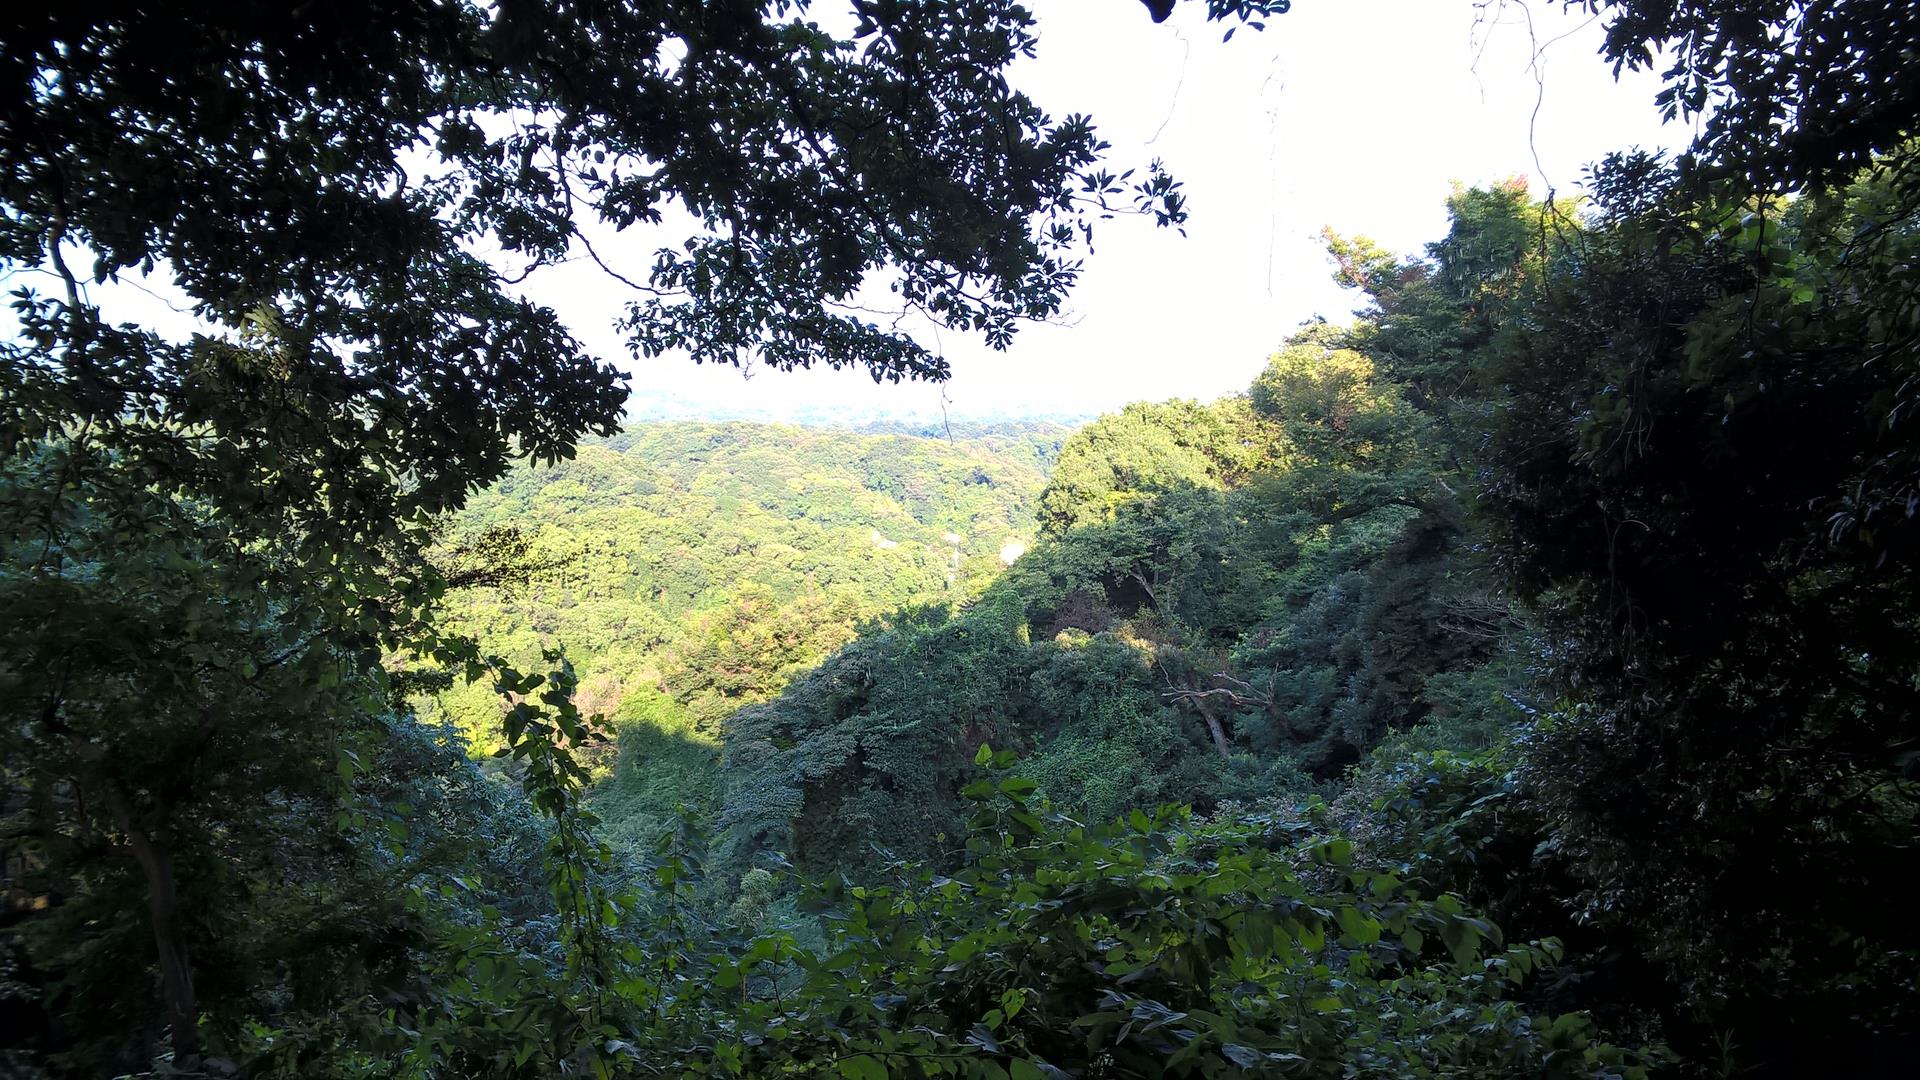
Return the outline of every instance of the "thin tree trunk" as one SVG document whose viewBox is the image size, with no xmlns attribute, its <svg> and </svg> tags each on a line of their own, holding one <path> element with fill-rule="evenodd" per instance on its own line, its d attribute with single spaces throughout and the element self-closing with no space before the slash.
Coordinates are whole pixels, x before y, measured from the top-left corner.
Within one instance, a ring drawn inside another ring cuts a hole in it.
<svg viewBox="0 0 1920 1080">
<path fill-rule="evenodd" d="M 1147 595 L 1156 613 L 1160 614 L 1171 620 L 1173 615 L 1160 598 L 1144 573 L 1136 568 L 1131 572 L 1131 576 L 1135 582 L 1139 584 Z"/>
<path fill-rule="evenodd" d="M 162 998 L 167 1013 L 176 1061 L 198 1054 L 197 1004 L 193 981 L 188 940 L 180 916 L 171 839 L 162 811 L 159 824 L 148 828 L 133 814 L 130 803 L 121 791 L 109 792 L 122 828 L 126 831 L 132 854 L 141 867 L 147 882 L 150 919 L 156 948 Z"/>
<path fill-rule="evenodd" d="M 1223 760 L 1232 757 L 1229 745 L 1223 726 L 1213 711 L 1203 705 L 1198 710 L 1203 718 L 1218 754 Z"/>
</svg>

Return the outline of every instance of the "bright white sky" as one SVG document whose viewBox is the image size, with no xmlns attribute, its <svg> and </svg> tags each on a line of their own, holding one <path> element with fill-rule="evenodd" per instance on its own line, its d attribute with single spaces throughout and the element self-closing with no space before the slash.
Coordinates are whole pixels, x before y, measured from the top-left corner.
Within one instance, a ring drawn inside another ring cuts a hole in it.
<svg viewBox="0 0 1920 1080">
<path fill-rule="evenodd" d="M 1203 4 L 1181 2 L 1169 23 L 1158 25 L 1132 0 L 1036 0 L 1042 42 L 1037 60 L 1020 65 L 1014 82 L 1052 113 L 1090 112 L 1121 168 L 1161 157 L 1185 184 L 1191 216 L 1186 238 L 1140 219 L 1106 222 L 1063 325 L 1027 325 L 1005 354 L 954 332 L 921 336 L 951 359 L 954 375 L 944 389 L 953 416 L 992 411 L 1098 413 L 1135 400 L 1216 396 L 1244 389 L 1285 335 L 1311 317 L 1348 318 L 1355 300 L 1331 283 L 1320 228 L 1370 235 L 1395 250 L 1414 252 L 1445 231 L 1444 201 L 1452 181 L 1489 182 L 1517 174 L 1571 193 L 1587 164 L 1613 148 L 1683 145 L 1689 132 L 1659 121 L 1652 78 L 1629 76 L 1618 85 L 1598 53 L 1600 26 L 1550 0 L 1533 0 L 1531 16 L 1514 2 L 1480 20 L 1473 0 L 1297 0 L 1292 11 L 1222 43 L 1223 26 L 1203 22 Z M 578 262 L 547 273 L 532 294 L 559 310 L 586 342 L 632 371 L 636 390 L 658 390 L 689 402 L 761 409 L 834 404 L 938 412 L 942 388 L 926 384 L 875 385 L 862 372 L 758 372 L 750 378 L 670 357 L 630 365 L 610 324 L 620 311 L 622 290 Z M 654 242 L 649 238 L 607 258 L 643 270 Z M 1534 41 L 1546 46 L 1536 71 Z"/>
<path fill-rule="evenodd" d="M 694 408 L 769 410 L 840 405 L 938 414 L 944 396 L 953 417 L 996 412 L 1098 413 L 1135 400 L 1214 397 L 1244 389 L 1287 333 L 1315 315 L 1345 320 L 1356 301 L 1333 285 L 1318 233 L 1323 226 L 1374 237 L 1391 249 L 1414 253 L 1446 228 L 1443 202 L 1453 181 L 1484 184 L 1518 174 L 1567 194 L 1577 190 L 1584 166 L 1612 149 L 1683 145 L 1690 132 L 1658 121 L 1655 81 L 1643 74 L 1617 83 L 1597 53 L 1601 26 L 1551 0 L 1496 0 L 1482 13 L 1473 0 L 1297 0 L 1292 11 L 1222 43 L 1223 25 L 1203 22 L 1203 4 L 1181 2 L 1169 23 L 1156 25 L 1135 0 L 1035 0 L 1042 35 L 1038 58 L 1018 68 L 1015 83 L 1055 115 L 1089 112 L 1112 147 L 1115 170 L 1161 158 L 1185 185 L 1191 217 L 1185 237 L 1134 218 L 1107 222 L 1062 324 L 1028 325 L 1005 354 L 961 334 L 922 332 L 922 339 L 952 360 L 950 383 L 875 386 L 862 371 L 756 372 L 697 367 L 680 356 L 631 363 L 614 325 L 631 293 L 583 260 L 542 271 L 527 283 L 528 295 L 555 308 L 590 348 L 632 372 L 635 391 L 661 393 Z M 681 236 L 595 236 L 609 264 L 643 277 L 655 248 Z M 150 298 L 118 288 L 112 313 L 160 325 L 170 319 Z M 829 20 L 839 0 L 816 0 L 816 15 Z"/>
</svg>

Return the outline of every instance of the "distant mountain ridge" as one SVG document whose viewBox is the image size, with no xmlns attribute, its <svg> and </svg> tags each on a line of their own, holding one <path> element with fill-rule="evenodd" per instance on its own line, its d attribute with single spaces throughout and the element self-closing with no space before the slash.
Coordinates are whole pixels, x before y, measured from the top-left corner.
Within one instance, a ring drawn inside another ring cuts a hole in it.
<svg viewBox="0 0 1920 1080">
<path fill-rule="evenodd" d="M 823 405 L 800 403 L 773 405 L 745 403 L 721 404 L 664 391 L 634 390 L 626 405 L 626 421 L 629 425 L 686 422 L 712 423 L 743 422 L 844 430 L 859 433 L 893 434 L 962 438 L 993 434 L 1016 434 L 1035 428 L 1057 428 L 1067 431 L 1092 421 L 1099 413 L 1090 411 L 898 407 Z"/>
</svg>

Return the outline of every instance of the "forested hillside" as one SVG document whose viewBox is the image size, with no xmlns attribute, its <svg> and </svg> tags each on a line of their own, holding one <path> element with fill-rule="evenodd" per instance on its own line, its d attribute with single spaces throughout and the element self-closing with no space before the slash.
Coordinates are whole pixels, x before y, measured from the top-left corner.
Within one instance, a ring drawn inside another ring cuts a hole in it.
<svg viewBox="0 0 1920 1080">
<path fill-rule="evenodd" d="M 729 825 L 816 868 L 871 857 L 870 840 L 898 853 L 939 858 L 962 838 L 970 748 L 985 740 L 1023 753 L 1022 768 L 1061 809 L 1089 821 L 1164 802 L 1271 804 L 1323 787 L 1389 733 L 1437 718 L 1489 737 L 1517 712 L 1502 694 L 1524 692 L 1497 677 L 1514 650 L 1497 613 L 1488 613 L 1484 569 L 1462 550 L 1460 499 L 1448 495 L 1446 452 L 1435 426 L 1368 359 L 1318 330 L 1277 355 L 1249 394 L 1214 402 L 1141 405 L 1099 420 L 1071 437 L 1039 505 L 1041 542 L 965 610 L 932 611 L 859 641 L 773 704 L 743 712 L 728 724 Z M 1489 620 L 1485 633 L 1457 624 L 1471 615 Z"/>
<path fill-rule="evenodd" d="M 1160 161 L 1128 168 L 1085 115 L 1052 116 L 1013 86 L 1038 44 L 1033 14 L 1013 2 L 855 2 L 837 25 L 788 3 L 555 4 L 412 0 L 399 4 L 33 6 L 0 18 L 0 262 L 13 290 L 0 393 L 0 1074 L 25 1080 L 535 1080 L 672 1076 L 1033 1079 L 1907 1076 L 1920 1046 L 1920 925 L 1910 909 L 1920 825 L 1920 426 L 1919 8 L 1905 0 L 1590 0 L 1614 70 L 1657 69 L 1661 110 L 1691 125 L 1685 151 L 1608 153 L 1570 194 L 1511 180 L 1455 188 L 1441 235 L 1411 254 L 1332 228 L 1324 251 L 1358 311 L 1288 329 L 1244 394 L 1128 406 L 1072 432 L 966 432 L 953 441 L 731 424 L 621 425 L 628 378 L 518 287 L 555 263 L 590 264 L 626 291 L 618 330 L 634 358 L 861 368 L 878 382 L 948 377 L 936 327 L 1006 350 L 1022 322 L 1060 317 L 1098 232 L 1122 215 L 1182 228 L 1188 194 Z M 1253 34 L 1292 0 L 1149 0 L 1120 14 Z M 602 257 L 609 233 L 685 228 L 636 279 Z M 104 297 L 143 278 L 173 292 L 175 321 L 113 316 Z"/>
<path fill-rule="evenodd" d="M 442 623 L 519 666 L 538 664 L 543 649 L 565 649 L 581 682 L 575 700 L 583 713 L 605 717 L 619 757 L 600 789 L 602 808 L 622 831 L 649 840 L 683 801 L 710 812 L 722 721 L 741 706 L 764 700 L 853 638 L 857 626 L 904 608 L 969 601 L 1031 540 L 1034 505 L 1066 431 L 1045 425 L 992 428 L 953 440 L 743 423 L 642 424 L 581 446 L 573 461 L 514 471 L 448 523 L 440 556 L 482 579 L 451 591 L 443 603 Z M 459 684 L 421 702 L 422 720 L 450 722 L 477 755 L 499 749 L 507 706 L 486 682 Z"/>
<path fill-rule="evenodd" d="M 1336 796 L 1349 770 L 1390 737 L 1463 752 L 1501 743 L 1557 694 L 1542 669 L 1540 633 L 1502 585 L 1473 505 L 1482 429 L 1494 403 L 1481 388 L 1508 299 L 1544 266 L 1536 245 L 1550 218 L 1576 229 L 1571 206 L 1542 206 L 1516 181 L 1454 195 L 1450 234 L 1407 263 L 1329 232 L 1328 247 L 1344 282 L 1368 292 L 1373 311 L 1353 326 L 1306 326 L 1273 358 L 1246 393 L 1215 401 L 1142 404 L 1098 419 L 1069 438 L 1036 511 L 1039 543 L 977 600 L 925 612 L 862 638 L 773 703 L 741 712 L 727 724 L 729 795 L 723 818 L 743 848 L 784 850 L 815 871 L 873 859 L 875 849 L 939 860 L 961 842 L 971 748 L 984 740 L 1022 753 L 1021 769 L 1056 806 L 1086 821 L 1165 803 L 1270 810 L 1312 793 Z"/>
<path fill-rule="evenodd" d="M 1869 910 L 1910 855 L 1916 825 L 1905 722 L 1882 710 L 1914 674 L 1894 568 L 1910 503 L 1887 471 L 1903 455 L 1843 412 L 1899 393 L 1824 367 L 1900 308 L 1910 230 L 1878 239 L 1891 189 L 1871 179 L 1778 214 L 1680 202 L 1642 213 L 1536 202 L 1521 181 L 1454 194 L 1449 234 L 1411 261 L 1328 232 L 1335 272 L 1371 302 L 1357 323 L 1304 327 L 1241 397 L 1129 407 L 1069 438 L 1039 506 L 1040 542 L 976 601 L 865 635 L 772 703 L 743 710 L 728 723 L 726 826 L 735 859 L 780 850 L 808 873 L 883 866 L 896 855 L 946 866 L 960 859 L 972 808 L 972 745 L 1013 749 L 1024 787 L 1081 822 L 1175 802 L 1230 820 L 1336 822 L 1355 842 L 1358 862 L 1475 899 L 1508 932 L 1581 943 L 1549 996 L 1708 1052 L 1712 1038 L 1764 1060 L 1849 1017 L 1865 1061 L 1902 1046 L 1914 945 Z M 1655 159 L 1619 156 L 1595 176 L 1601 193 L 1674 182 Z M 1838 273 L 1858 291 L 1842 302 L 1815 285 Z M 1847 249 L 1864 235 L 1881 244 L 1865 259 Z"/>
</svg>

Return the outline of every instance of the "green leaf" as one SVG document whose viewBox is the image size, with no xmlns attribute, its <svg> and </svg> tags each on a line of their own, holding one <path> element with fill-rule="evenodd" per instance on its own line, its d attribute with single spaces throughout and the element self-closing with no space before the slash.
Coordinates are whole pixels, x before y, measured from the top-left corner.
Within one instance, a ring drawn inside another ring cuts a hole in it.
<svg viewBox="0 0 1920 1080">
<path fill-rule="evenodd" d="M 992 781 L 985 779 L 972 782 L 961 789 L 960 794 L 962 798 L 977 802 L 985 802 L 992 799 L 996 790 Z"/>
<path fill-rule="evenodd" d="M 863 1054 L 844 1059 L 837 1063 L 837 1069 L 846 1080 L 889 1080 L 889 1072 L 880 1059 L 869 1054 Z"/>
<path fill-rule="evenodd" d="M 1336 913 L 1336 918 L 1343 932 L 1360 944 L 1370 944 L 1379 940 L 1380 933 L 1379 923 L 1353 906 L 1341 906 Z"/>
</svg>

